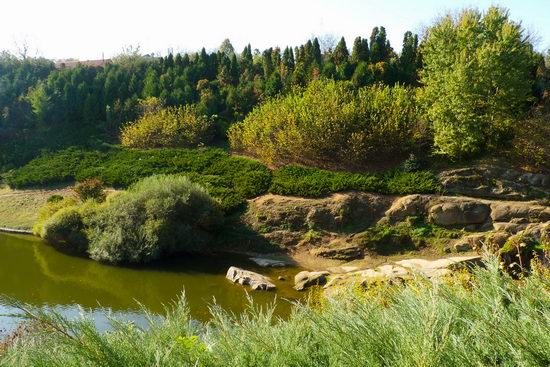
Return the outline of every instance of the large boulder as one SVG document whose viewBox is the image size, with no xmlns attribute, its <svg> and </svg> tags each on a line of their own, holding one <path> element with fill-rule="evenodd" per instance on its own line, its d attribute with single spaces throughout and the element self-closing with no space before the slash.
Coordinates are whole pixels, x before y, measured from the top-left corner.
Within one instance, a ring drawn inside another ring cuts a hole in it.
<svg viewBox="0 0 550 367">
<path fill-rule="evenodd" d="M 391 206 L 385 213 L 385 221 L 389 222 L 389 224 L 395 224 L 396 222 L 400 222 L 404 220 L 408 217 L 415 216 L 426 216 L 426 207 L 428 203 L 431 199 L 431 196 L 425 195 L 409 195 L 399 198 L 393 202 Z"/>
<path fill-rule="evenodd" d="M 330 273 L 327 271 L 311 271 L 313 272 L 306 271 L 302 271 L 295 276 L 295 289 L 300 291 L 315 285 L 325 285 L 327 281 L 327 277 Z"/>
<path fill-rule="evenodd" d="M 431 222 L 437 225 L 443 226 L 466 225 L 476 225 L 484 223 L 488 219 L 490 212 L 490 208 L 487 204 L 475 201 L 451 201 L 434 205 L 430 207 L 428 217 Z"/>
<path fill-rule="evenodd" d="M 276 287 L 272 282 L 270 278 L 257 273 L 232 266 L 227 270 L 226 278 L 230 280 L 235 283 L 243 285 L 248 285 L 254 290 L 263 290 L 270 291 L 275 289 Z"/>
</svg>

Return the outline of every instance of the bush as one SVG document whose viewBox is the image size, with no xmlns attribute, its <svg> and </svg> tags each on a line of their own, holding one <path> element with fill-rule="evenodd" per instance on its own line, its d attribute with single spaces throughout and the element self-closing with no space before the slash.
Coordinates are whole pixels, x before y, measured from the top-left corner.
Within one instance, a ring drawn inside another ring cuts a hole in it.
<svg viewBox="0 0 550 367">
<path fill-rule="evenodd" d="M 221 218 L 214 202 L 203 188 L 193 183 L 187 177 L 158 175 L 147 178 L 134 185 L 126 192 L 115 197 L 91 219 L 89 230 L 89 256 L 96 260 L 114 263 L 126 262 L 139 263 L 157 259 L 166 254 L 195 251 L 205 246 L 210 238 L 208 232 L 213 231 L 218 224 Z"/>
<path fill-rule="evenodd" d="M 287 95 L 271 99 L 253 110 L 243 122 L 232 126 L 228 133 L 232 149 L 258 157 L 269 164 L 292 163 L 301 163 L 325 166 L 353 167 L 380 161 L 380 156 L 386 154 L 400 154 L 410 149 L 416 138 L 417 124 L 417 113 L 414 90 L 399 86 L 393 87 L 375 86 L 354 90 L 349 83 L 323 80 L 318 80 L 310 83 L 306 89 L 295 89 Z"/>
<path fill-rule="evenodd" d="M 353 190 L 374 192 L 388 194 L 434 193 L 440 190 L 440 186 L 436 177 L 430 171 L 406 172 L 396 171 L 381 175 L 328 171 L 315 168 L 299 166 L 288 166 L 274 171 L 270 192 L 275 194 L 311 197 L 318 197 L 337 192 Z"/>
<path fill-rule="evenodd" d="M 516 126 L 514 130 L 514 137 L 511 143 L 511 149 L 512 157 L 525 168 L 532 171 L 539 171 L 541 170 L 550 171 L 550 111 L 543 113 L 535 111 L 532 116 Z M 550 109 L 550 106 L 546 109 Z"/>
<path fill-rule="evenodd" d="M 203 188 L 183 176 L 156 175 L 145 179 L 135 184 L 126 192 L 122 192 L 112 196 L 103 205 L 91 200 L 78 205 L 73 201 L 60 202 L 47 205 L 42 211 L 35 230 L 40 236 L 52 243 L 66 243 L 71 247 L 86 251 L 92 259 L 114 263 L 137 262 L 148 262 L 167 254 L 196 250 L 207 244 L 211 239 L 209 232 L 214 230 L 221 220 L 221 216 L 216 204 Z"/>
<path fill-rule="evenodd" d="M 47 202 L 48 203 L 56 203 L 61 201 L 64 200 L 64 197 L 60 195 L 55 194 L 48 197 Z"/>
<path fill-rule="evenodd" d="M 78 183 L 74 188 L 74 191 L 83 202 L 90 199 L 96 201 L 101 202 L 105 200 L 104 185 L 103 181 L 96 178 L 90 178 Z"/>
<path fill-rule="evenodd" d="M 137 120 L 123 127 L 121 131 L 121 144 L 128 147 L 141 148 L 176 147 L 194 147 L 199 145 L 208 143 L 213 137 L 213 119 L 205 115 L 197 105 L 186 105 L 185 106 L 169 107 L 159 109 L 145 110 L 143 115 Z"/>
</svg>

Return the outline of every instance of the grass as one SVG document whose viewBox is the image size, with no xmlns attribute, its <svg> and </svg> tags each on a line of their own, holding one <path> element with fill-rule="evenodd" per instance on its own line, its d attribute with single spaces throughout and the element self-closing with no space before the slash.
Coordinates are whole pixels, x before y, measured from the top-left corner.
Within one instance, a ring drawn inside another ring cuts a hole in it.
<svg viewBox="0 0 550 367">
<path fill-rule="evenodd" d="M 47 201 L 50 196 L 55 194 L 65 196 L 72 195 L 71 190 L 61 189 L 56 190 L 26 191 L 10 190 L 0 191 L 0 227 L 29 230 L 32 228 L 37 219 L 39 210 Z"/>
<path fill-rule="evenodd" d="M 477 269 L 472 277 L 459 273 L 443 282 L 434 283 L 420 278 L 400 286 L 374 284 L 365 288 L 356 288 L 332 298 L 317 297 L 308 305 L 296 305 L 291 316 L 285 320 L 275 318 L 271 309 L 262 309 L 251 305 L 247 312 L 232 316 L 214 305 L 212 322 L 206 324 L 192 321 L 184 300 L 169 308 L 166 315 L 159 319 L 151 316 L 148 328 L 143 329 L 131 323 L 111 320 L 112 330 L 104 333 L 98 332 L 90 318 L 69 321 L 53 313 L 14 302 L 10 303 L 24 309 L 34 331 L 25 334 L 0 353 L 0 365 L 19 366 L 313 366 L 548 366 L 550 362 L 550 283 L 548 274 L 540 270 L 519 282 L 499 272 L 497 259 L 489 259 L 485 269 Z"/>
</svg>

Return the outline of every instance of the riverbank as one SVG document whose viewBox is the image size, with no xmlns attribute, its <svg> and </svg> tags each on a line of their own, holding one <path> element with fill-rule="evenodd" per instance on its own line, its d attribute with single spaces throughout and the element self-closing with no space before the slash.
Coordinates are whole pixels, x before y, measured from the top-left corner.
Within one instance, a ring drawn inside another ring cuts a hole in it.
<svg viewBox="0 0 550 367">
<path fill-rule="evenodd" d="M 92 366 L 99 365 L 144 366 L 154 364 L 166 366 L 183 365 L 227 366 L 270 366 L 293 365 L 297 366 L 400 365 L 449 366 L 500 364 L 506 365 L 547 366 L 550 361 L 548 323 L 548 278 L 538 273 L 518 283 L 499 271 L 494 258 L 485 269 L 479 269 L 471 276 L 458 275 L 436 284 L 415 278 L 399 287 L 375 284 L 364 292 L 352 291 L 333 298 L 314 297 L 308 305 L 296 305 L 289 319 L 280 319 L 273 315 L 270 308 L 250 307 L 244 316 L 230 313 L 218 307 L 213 308 L 214 317 L 209 324 L 192 321 L 185 298 L 169 309 L 165 317 L 151 320 L 144 326 L 122 322 L 114 322 L 110 333 L 102 333 L 88 323 L 49 317 L 31 308 L 39 316 L 27 318 L 39 322 L 42 332 L 22 336 L 0 354 L 0 364 L 23 366 L 33 366 L 37 360 L 44 366 L 57 365 Z"/>
</svg>

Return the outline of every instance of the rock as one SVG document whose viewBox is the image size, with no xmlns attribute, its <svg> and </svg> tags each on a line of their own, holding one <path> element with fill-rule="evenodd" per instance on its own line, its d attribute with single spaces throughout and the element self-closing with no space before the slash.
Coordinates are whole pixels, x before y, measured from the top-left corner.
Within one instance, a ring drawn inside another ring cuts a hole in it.
<svg viewBox="0 0 550 367">
<path fill-rule="evenodd" d="M 288 266 L 291 264 L 283 260 L 267 258 L 257 257 L 253 257 L 249 259 L 254 262 L 258 265 L 264 267 L 283 267 Z"/>
<path fill-rule="evenodd" d="M 385 220 L 392 224 L 402 221 L 411 216 L 425 216 L 426 208 L 427 203 L 430 201 L 430 197 L 426 195 L 409 195 L 404 197 L 397 199 L 385 213 Z"/>
<path fill-rule="evenodd" d="M 519 224 L 504 222 L 494 222 L 493 225 L 494 229 L 498 231 L 504 231 L 509 233 L 514 234 L 526 228 L 527 224 Z"/>
<path fill-rule="evenodd" d="M 248 285 L 254 290 L 265 290 L 270 291 L 275 289 L 276 287 L 269 278 L 260 274 L 232 266 L 227 270 L 226 278 L 230 280 L 235 283 L 243 285 Z"/>
<path fill-rule="evenodd" d="M 327 271 L 315 271 L 311 272 L 307 271 L 302 271 L 295 276 L 295 289 L 300 291 L 312 286 L 317 285 L 325 285 L 327 282 L 327 277 L 330 273 Z"/>
<path fill-rule="evenodd" d="M 462 267 L 469 267 L 482 264 L 481 257 L 479 256 L 456 256 L 436 260 L 414 259 L 403 260 L 395 262 L 398 265 L 416 272 L 422 273 L 430 277 L 440 274 L 437 270 L 445 269 L 452 270 Z"/>
<path fill-rule="evenodd" d="M 363 247 L 358 245 L 350 244 L 340 240 L 335 240 L 328 244 L 328 246 L 315 248 L 310 251 L 311 254 L 317 256 L 333 259 L 344 260 L 350 260 L 357 259 L 363 257 Z"/>
<path fill-rule="evenodd" d="M 469 242 L 462 240 L 460 240 L 453 245 L 453 246 L 456 252 L 465 252 L 470 251 L 474 248 L 472 246 Z"/>
<path fill-rule="evenodd" d="M 454 202 L 449 202 L 433 205 L 429 210 L 429 220 L 433 223 L 442 226 L 480 224 L 486 221 L 490 213 L 490 209 L 488 205 L 480 202 L 472 201 L 458 201 Z"/>
<path fill-rule="evenodd" d="M 491 218 L 493 222 L 511 222 L 515 220 L 531 221 L 535 220 L 544 222 L 550 220 L 550 208 L 540 205 L 535 202 L 496 202 L 491 204 Z"/>
</svg>

